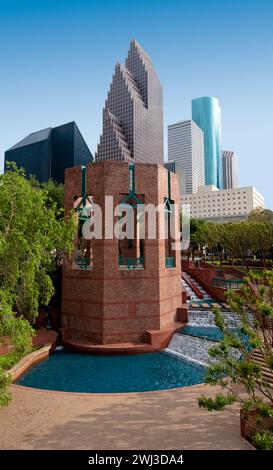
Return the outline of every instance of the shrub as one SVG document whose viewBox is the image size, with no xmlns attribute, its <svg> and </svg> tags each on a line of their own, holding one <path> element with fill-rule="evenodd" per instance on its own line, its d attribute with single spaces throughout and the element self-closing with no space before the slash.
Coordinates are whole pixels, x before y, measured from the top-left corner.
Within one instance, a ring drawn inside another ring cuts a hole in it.
<svg viewBox="0 0 273 470">
<path fill-rule="evenodd" d="M 252 437 L 252 440 L 256 447 L 260 450 L 273 450 L 273 430 L 269 431 L 262 431 L 254 433 Z"/>
<path fill-rule="evenodd" d="M 216 394 L 215 398 L 201 396 L 198 401 L 200 407 L 204 407 L 209 411 L 227 410 L 232 403 L 238 402 L 245 416 L 249 416 L 249 425 L 253 430 L 252 434 L 257 445 L 269 448 L 273 440 L 272 432 L 264 429 L 264 418 L 273 419 L 273 391 L 263 374 L 261 364 L 252 360 L 250 353 L 251 349 L 258 349 L 268 369 L 273 372 L 273 271 L 265 271 L 261 274 L 250 273 L 245 279 L 247 283 L 241 287 L 240 291 L 228 291 L 228 302 L 233 312 L 238 315 L 240 321 L 239 334 L 232 332 L 225 322 L 223 315 L 219 309 L 214 309 L 216 326 L 223 332 L 223 340 L 212 347 L 208 353 L 217 360 L 208 369 L 205 381 L 212 385 L 218 385 L 222 386 L 222 392 Z M 251 420 L 251 416 L 255 410 L 255 421 Z M 241 386 L 238 391 L 237 385 Z M 251 311 L 252 317 L 248 315 Z"/>
</svg>

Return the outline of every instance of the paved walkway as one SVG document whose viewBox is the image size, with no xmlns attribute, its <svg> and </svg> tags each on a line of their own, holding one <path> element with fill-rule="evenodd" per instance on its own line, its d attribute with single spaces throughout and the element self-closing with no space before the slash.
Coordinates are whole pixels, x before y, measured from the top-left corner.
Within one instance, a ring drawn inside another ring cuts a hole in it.
<svg viewBox="0 0 273 470">
<path fill-rule="evenodd" d="M 238 449 L 245 450 L 253 448 L 250 444 L 240 437 L 239 419 L 231 413 L 211 413 L 199 408 L 196 399 L 204 390 L 207 395 L 212 391 L 209 386 L 200 385 L 181 389 L 158 392 L 105 395 L 47 392 L 11 385 L 13 400 L 9 406 L 0 410 L 0 449 L 86 449 L 91 450 L 146 449 L 150 450 L 163 449 Z M 213 388 L 213 394 L 217 390 Z"/>
</svg>

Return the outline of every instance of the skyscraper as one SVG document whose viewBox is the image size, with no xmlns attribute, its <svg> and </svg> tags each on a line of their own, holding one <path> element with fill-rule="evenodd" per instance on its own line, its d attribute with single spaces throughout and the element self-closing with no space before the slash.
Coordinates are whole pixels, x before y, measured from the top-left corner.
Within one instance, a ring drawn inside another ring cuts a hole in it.
<svg viewBox="0 0 273 470">
<path fill-rule="evenodd" d="M 184 193 L 193 193 L 197 191 L 199 186 L 203 186 L 205 184 L 204 173 L 204 136 L 203 132 L 193 120 L 188 120 L 173 124 L 168 126 L 168 161 L 175 161 L 175 163 L 179 164 L 183 170 L 184 175 L 185 187 Z"/>
<path fill-rule="evenodd" d="M 35 175 L 40 182 L 44 182 L 51 178 L 60 183 L 64 183 L 64 174 L 65 168 L 91 163 L 93 159 L 92 155 L 75 122 L 74 121 L 54 128 L 50 127 L 30 134 L 5 152 L 5 161 L 15 161 L 18 168 L 24 168 L 27 176 L 31 175 Z"/>
<path fill-rule="evenodd" d="M 162 88 L 154 69 L 151 60 L 147 54 L 136 41 L 132 39 L 125 66 L 117 63 L 103 112 L 103 130 L 97 150 L 96 161 L 106 160 L 137 161 L 163 164 L 163 107 Z"/>
<path fill-rule="evenodd" d="M 223 176 L 223 187 L 224 189 L 228 189 L 237 188 L 238 186 L 238 161 L 236 156 L 233 151 L 222 151 Z"/>
<path fill-rule="evenodd" d="M 221 138 L 221 110 L 218 99 L 213 97 L 201 97 L 192 100 L 192 120 L 204 131 L 205 166 L 205 184 L 210 185 L 212 184 L 221 189 L 223 187 L 222 174 Z"/>
<path fill-rule="evenodd" d="M 179 178 L 179 191 L 180 195 L 186 193 L 186 186 L 185 175 L 185 171 L 182 165 L 174 160 L 170 160 L 170 161 L 164 163 L 164 166 L 167 170 L 172 172 L 176 174 Z"/>
</svg>

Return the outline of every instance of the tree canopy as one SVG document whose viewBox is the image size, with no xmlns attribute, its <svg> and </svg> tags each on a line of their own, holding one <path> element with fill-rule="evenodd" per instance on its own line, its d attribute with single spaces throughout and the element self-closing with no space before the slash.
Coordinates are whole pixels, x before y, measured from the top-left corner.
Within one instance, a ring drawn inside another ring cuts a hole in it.
<svg viewBox="0 0 273 470">
<path fill-rule="evenodd" d="M 240 258 L 245 266 L 246 265 L 248 256 L 254 252 L 258 253 L 263 263 L 268 255 L 272 255 L 273 241 L 273 219 L 270 218 L 270 211 L 262 211 L 258 210 L 253 212 L 251 216 L 246 220 L 238 222 L 216 223 L 197 220 L 191 222 L 191 230 L 192 228 L 191 239 L 192 251 L 198 245 L 205 246 L 208 252 L 215 253 L 220 260 L 224 257 L 228 257 L 232 259 L 236 258 Z"/>
<path fill-rule="evenodd" d="M 65 222 L 63 215 L 63 211 L 49 195 L 48 187 L 36 189 L 30 181 L 25 178 L 23 171 L 12 165 L 11 170 L 0 176 L 0 289 L 9 292 L 16 310 L 33 322 L 38 312 L 39 303 L 47 304 L 53 294 L 53 286 L 50 274 L 55 268 L 56 254 L 61 251 L 70 254 L 73 246 L 72 242 L 75 231 L 75 219 L 69 216 Z"/>
<path fill-rule="evenodd" d="M 32 179 L 26 179 L 23 169 L 18 170 L 13 163 L 8 171 L 0 177 L 0 345 L 7 344 L 10 352 L 5 356 L 0 356 L 0 405 L 6 405 L 11 398 L 7 388 L 10 380 L 9 376 L 5 370 L 31 350 L 33 330 L 31 326 L 34 322 L 38 314 L 39 306 L 48 304 L 54 292 L 52 275 L 56 267 L 56 261 L 59 257 L 71 254 L 73 247 L 73 241 L 76 229 L 76 219 L 72 212 L 65 221 L 63 207 L 63 187 L 51 181 L 41 185 Z"/>
</svg>

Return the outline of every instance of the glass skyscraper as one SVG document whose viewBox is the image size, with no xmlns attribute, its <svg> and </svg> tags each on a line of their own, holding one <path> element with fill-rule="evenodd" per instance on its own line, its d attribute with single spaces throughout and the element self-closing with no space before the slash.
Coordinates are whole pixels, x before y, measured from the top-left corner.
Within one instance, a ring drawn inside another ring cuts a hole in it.
<svg viewBox="0 0 273 470">
<path fill-rule="evenodd" d="M 70 167 L 89 164 L 93 161 L 93 157 L 75 122 L 73 121 L 53 128 L 50 127 L 30 134 L 5 152 L 5 162 L 10 161 L 16 162 L 18 168 L 24 168 L 27 176 L 31 175 L 35 175 L 40 182 L 46 182 L 51 178 L 60 183 L 64 183 L 65 169 Z"/>
<path fill-rule="evenodd" d="M 204 143 L 205 165 L 205 184 L 210 185 L 212 184 L 221 189 L 223 188 L 222 167 L 221 142 L 221 110 L 218 99 L 213 97 L 201 97 L 192 100 L 192 120 L 204 131 Z"/>
</svg>

